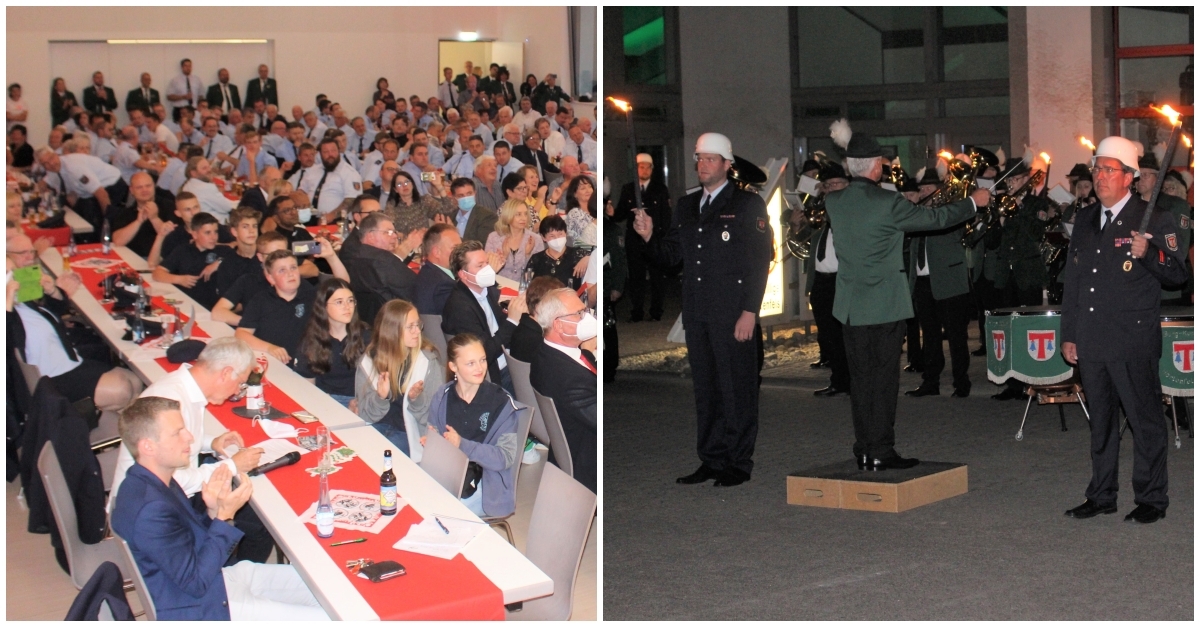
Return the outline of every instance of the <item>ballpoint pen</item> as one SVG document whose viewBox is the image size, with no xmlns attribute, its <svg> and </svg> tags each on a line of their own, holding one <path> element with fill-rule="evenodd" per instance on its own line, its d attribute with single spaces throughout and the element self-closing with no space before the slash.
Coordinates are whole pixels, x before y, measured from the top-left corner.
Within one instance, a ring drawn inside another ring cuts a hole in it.
<svg viewBox="0 0 1200 627">
<path fill-rule="evenodd" d="M 435 521 L 440 528 L 442 529 L 445 534 L 449 535 L 449 531 L 447 527 L 436 517 L 435 516 Z"/>
<path fill-rule="evenodd" d="M 358 539 L 336 542 L 330 545 L 330 547 L 334 547 L 349 544 L 365 542 L 367 538 L 358 538 Z"/>
</svg>

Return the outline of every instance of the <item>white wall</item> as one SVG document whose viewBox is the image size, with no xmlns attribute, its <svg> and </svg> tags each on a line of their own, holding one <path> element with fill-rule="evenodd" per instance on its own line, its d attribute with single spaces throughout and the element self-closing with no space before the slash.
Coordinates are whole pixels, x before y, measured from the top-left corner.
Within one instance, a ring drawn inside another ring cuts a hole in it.
<svg viewBox="0 0 1200 627">
<path fill-rule="evenodd" d="M 278 80 L 281 110 L 287 115 L 294 103 L 311 109 L 316 93 L 324 93 L 356 114 L 366 108 L 378 77 L 387 77 L 394 93 L 433 96 L 437 89 L 439 39 L 454 39 L 460 31 L 478 31 L 480 38 L 525 42 L 525 70 L 539 76 L 555 71 L 564 89 L 572 92 L 566 7 L 456 7 L 244 8 L 84 7 L 60 8 L 11 7 L 7 8 L 6 83 L 21 82 L 31 113 L 29 125 L 31 144 L 40 145 L 49 132 L 50 40 L 245 38 L 272 39 L 275 63 L 271 74 Z M 105 82 L 121 96 L 137 85 L 138 76 L 110 76 Z M 217 68 L 197 67 L 193 71 L 207 84 L 214 82 Z M 154 77 L 155 85 L 162 93 L 171 76 Z M 250 76 L 234 75 L 230 80 L 243 88 Z M 80 99 L 85 85 L 73 84 L 69 86 Z"/>
<path fill-rule="evenodd" d="M 1049 153 L 1053 160 L 1049 184 L 1066 186 L 1066 175 L 1075 163 L 1088 163 L 1092 153 L 1078 142 L 1078 135 L 1084 135 L 1097 144 L 1101 138 L 1094 136 L 1091 9 L 1087 6 L 1071 7 L 1043 7 L 1031 6 L 1026 9 L 1028 70 L 1028 137 L 1025 141 L 1037 150 Z M 1014 156 L 1020 156 L 1023 144 L 1013 143 Z"/>
</svg>

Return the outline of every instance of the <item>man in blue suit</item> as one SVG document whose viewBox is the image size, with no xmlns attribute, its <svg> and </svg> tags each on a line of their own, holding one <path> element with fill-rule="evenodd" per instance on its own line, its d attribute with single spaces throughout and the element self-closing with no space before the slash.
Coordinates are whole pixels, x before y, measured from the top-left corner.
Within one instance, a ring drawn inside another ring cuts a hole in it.
<svg viewBox="0 0 1200 627">
<path fill-rule="evenodd" d="M 441 315 L 447 300 L 456 283 L 449 269 L 451 252 L 462 240 L 454 226 L 446 223 L 437 223 L 427 230 L 422 243 L 422 248 L 426 259 L 418 274 L 415 292 L 415 305 L 421 315 Z"/>
<path fill-rule="evenodd" d="M 111 516 L 112 529 L 128 543 L 161 620 L 328 620 L 327 616 L 292 566 L 259 564 L 245 561 L 230 567 L 223 567 L 244 534 L 233 525 L 234 513 L 248 501 L 254 489 L 248 476 L 241 474 L 238 488 L 231 487 L 232 473 L 222 464 L 201 490 L 207 512 L 196 511 L 173 476 L 176 469 L 188 466 L 193 435 L 186 429 L 178 401 L 157 397 L 142 397 L 121 413 L 118 428 L 123 441 L 137 461 L 125 478 Z"/>
</svg>

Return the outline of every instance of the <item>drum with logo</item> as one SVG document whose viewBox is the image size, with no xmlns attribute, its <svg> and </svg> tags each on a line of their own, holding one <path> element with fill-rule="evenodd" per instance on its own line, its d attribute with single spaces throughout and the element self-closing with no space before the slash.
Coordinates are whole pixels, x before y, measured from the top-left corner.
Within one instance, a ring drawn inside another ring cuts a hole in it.
<svg viewBox="0 0 1200 627">
<path fill-rule="evenodd" d="M 1190 397 L 1194 396 L 1193 368 L 1195 362 L 1193 308 L 1181 306 L 1162 307 L 1160 315 L 1163 346 L 1160 358 L 1159 371 L 1162 392 L 1171 396 Z"/>
<path fill-rule="evenodd" d="M 1059 347 L 1061 335 L 1061 306 L 1033 306 L 1027 307 L 999 309 L 987 312 L 984 343 L 988 349 L 987 360 L 989 381 L 999 384 L 1010 378 L 1032 385 L 1051 385 L 1071 378 L 1073 368 L 1063 358 Z"/>
</svg>

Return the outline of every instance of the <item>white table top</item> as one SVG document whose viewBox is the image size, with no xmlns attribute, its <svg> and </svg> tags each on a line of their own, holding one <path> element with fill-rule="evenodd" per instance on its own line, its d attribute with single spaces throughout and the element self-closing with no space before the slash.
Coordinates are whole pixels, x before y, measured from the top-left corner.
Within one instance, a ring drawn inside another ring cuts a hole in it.
<svg viewBox="0 0 1200 627">
<path fill-rule="evenodd" d="M 343 620 L 380 620 L 343 572 L 343 566 L 334 562 L 265 476 L 253 477 L 254 489 L 251 505 L 331 617 Z M 383 473 L 383 449 L 395 449 L 394 445 L 338 402 L 277 360 L 268 356 L 267 379 L 327 426 L 375 472 Z M 502 591 L 505 605 L 553 594 L 553 581 L 490 527 L 465 548 L 462 554 Z M 401 496 L 421 515 L 439 514 L 472 520 L 480 519 L 406 456 L 394 455 L 393 468 Z M 149 384 L 168 374 L 136 344 L 119 339 L 125 334 L 125 325 L 113 320 L 91 293 L 81 287 L 70 299 L 143 380 Z M 212 320 L 208 311 L 196 304 L 174 286 L 150 281 L 151 294 L 182 300 L 181 311 L 194 307 L 197 325 L 214 338 L 230 336 L 234 330 L 224 323 Z M 61 270 L 61 254 L 52 247 L 40 256 L 53 274 Z M 146 269 L 146 262 L 124 246 L 113 249 L 135 269 Z M 204 426 L 215 434 L 226 431 L 223 425 L 209 412 Z"/>
<path fill-rule="evenodd" d="M 65 211 L 65 222 L 71 229 L 72 233 L 77 234 L 82 234 L 93 233 L 95 229 L 89 222 L 75 212 L 73 209 L 67 208 Z"/>
</svg>

